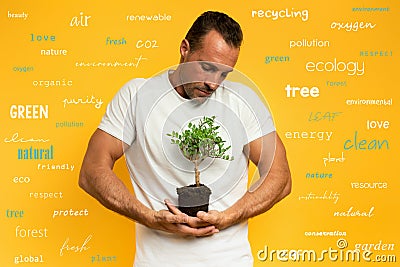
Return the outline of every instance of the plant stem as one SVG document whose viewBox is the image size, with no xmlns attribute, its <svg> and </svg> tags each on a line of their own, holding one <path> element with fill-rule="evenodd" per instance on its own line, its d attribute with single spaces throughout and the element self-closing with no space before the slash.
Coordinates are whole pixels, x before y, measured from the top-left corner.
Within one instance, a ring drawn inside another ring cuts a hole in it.
<svg viewBox="0 0 400 267">
<path fill-rule="evenodd" d="M 195 179 L 196 187 L 199 187 L 200 185 L 200 173 L 198 169 L 198 162 L 197 160 L 193 163 L 195 163 Z"/>
</svg>

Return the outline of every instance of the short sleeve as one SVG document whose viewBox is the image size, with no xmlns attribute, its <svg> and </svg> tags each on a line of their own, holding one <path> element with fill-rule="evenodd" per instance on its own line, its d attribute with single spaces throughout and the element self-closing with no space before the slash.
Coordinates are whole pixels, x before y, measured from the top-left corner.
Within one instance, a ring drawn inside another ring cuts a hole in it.
<svg viewBox="0 0 400 267">
<path fill-rule="evenodd" d="M 267 106 L 267 104 L 262 97 L 258 95 L 251 89 L 245 86 L 242 86 L 239 91 L 243 102 L 241 105 L 242 107 L 240 112 L 240 116 L 245 128 L 247 136 L 247 141 L 248 143 L 263 136 L 275 131 L 275 128 L 272 116 Z"/>
<path fill-rule="evenodd" d="M 134 112 L 136 105 L 136 94 L 140 80 L 138 79 L 134 79 L 125 84 L 116 94 L 108 105 L 105 113 L 98 127 L 100 129 L 120 140 L 129 145 L 132 144 L 136 137 L 135 116 Z"/>
</svg>

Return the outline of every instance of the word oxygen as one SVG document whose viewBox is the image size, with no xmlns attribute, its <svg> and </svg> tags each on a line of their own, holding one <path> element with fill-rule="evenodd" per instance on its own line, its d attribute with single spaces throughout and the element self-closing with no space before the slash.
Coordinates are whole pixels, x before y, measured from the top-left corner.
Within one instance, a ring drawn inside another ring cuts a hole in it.
<svg viewBox="0 0 400 267">
<path fill-rule="evenodd" d="M 20 148 L 18 150 L 18 160 L 39 160 L 48 159 L 46 160 L 54 159 L 54 148 L 52 144 L 48 149 L 39 148 L 35 148 L 31 147 L 26 149 Z"/>
</svg>

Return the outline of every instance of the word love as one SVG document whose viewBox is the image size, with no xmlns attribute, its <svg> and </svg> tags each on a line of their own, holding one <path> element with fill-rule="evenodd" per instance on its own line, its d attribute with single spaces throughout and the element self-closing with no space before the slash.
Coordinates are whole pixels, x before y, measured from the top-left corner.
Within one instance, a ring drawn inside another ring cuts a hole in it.
<svg viewBox="0 0 400 267">
<path fill-rule="evenodd" d="M 367 128 L 368 130 L 373 129 L 377 129 L 375 128 L 382 129 L 380 128 L 388 129 L 390 125 L 390 122 L 388 121 L 383 121 L 367 120 L 366 125 L 367 123 Z"/>
<path fill-rule="evenodd" d="M 32 42 L 37 41 L 41 42 L 42 41 L 49 41 L 53 42 L 56 41 L 56 36 L 52 35 L 51 36 L 47 35 L 37 35 L 35 36 L 32 32 L 30 35 L 31 39 L 29 40 Z"/>
</svg>

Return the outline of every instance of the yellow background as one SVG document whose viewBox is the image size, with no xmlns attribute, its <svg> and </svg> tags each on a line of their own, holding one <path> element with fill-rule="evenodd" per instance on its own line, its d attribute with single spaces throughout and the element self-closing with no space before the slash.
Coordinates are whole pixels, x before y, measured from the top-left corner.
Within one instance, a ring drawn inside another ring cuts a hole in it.
<svg viewBox="0 0 400 267">
<path fill-rule="evenodd" d="M 93 1 L 2 1 L 0 8 L 1 58 L 0 70 L 1 98 L 0 103 L 2 175 L 0 186 L 0 266 L 13 266 L 15 256 L 43 255 L 44 262 L 39 266 L 131 266 L 135 251 L 133 222 L 106 209 L 79 188 L 77 184 L 80 165 L 89 139 L 103 115 L 106 105 L 125 82 L 135 77 L 148 77 L 179 62 L 178 46 L 196 16 L 207 10 L 216 10 L 228 13 L 241 24 L 245 36 L 237 69 L 249 76 L 265 95 L 272 111 L 278 132 L 285 143 L 293 179 L 293 189 L 291 195 L 265 214 L 250 220 L 250 239 L 256 266 L 278 266 L 290 264 L 308 266 L 316 263 L 302 262 L 282 263 L 276 260 L 262 262 L 257 259 L 257 252 L 266 246 L 270 249 L 313 249 L 317 251 L 337 247 L 336 242 L 341 237 L 305 237 L 307 231 L 345 231 L 349 249 L 354 249 L 355 244 L 378 243 L 396 244 L 393 251 L 374 251 L 374 253 L 398 255 L 399 227 L 399 177 L 397 168 L 399 164 L 398 119 L 399 114 L 397 81 L 399 66 L 399 1 L 394 1 L 214 1 L 111 1 L 106 3 Z M 48 147 L 51 143 L 55 149 L 55 158 L 45 163 L 56 164 L 68 163 L 75 165 L 75 171 L 37 171 L 37 164 L 44 160 L 17 160 L 17 148 L 34 147 Z M 350 76 L 342 72 L 306 72 L 305 62 L 330 61 L 335 59 L 346 62 L 365 62 L 365 74 L 361 76 Z M 12 104 L 20 105 L 33 104 L 49 105 L 49 118 L 40 120 L 11 119 L 9 113 Z M 277 20 L 251 17 L 251 10 L 284 9 L 308 10 L 308 20 L 281 18 Z M 390 148 L 373 151 L 343 150 L 343 143 L 348 139 L 353 140 L 356 130 L 360 139 L 373 140 L 388 140 Z M 75 61 L 131 61 L 141 55 L 146 58 L 138 67 L 75 67 Z M 331 141 L 285 138 L 286 131 L 333 131 Z M 287 84 L 300 87 L 319 87 L 320 97 L 302 97 L 288 98 L 284 89 Z M 340 22 L 370 22 L 377 25 L 372 29 L 360 29 L 356 32 L 329 28 L 333 21 Z M 16 238 L 15 229 L 19 225 L 23 228 L 48 228 L 48 238 Z M 334 211 L 347 211 L 351 206 L 362 211 L 375 207 L 373 218 L 333 217 Z M 347 106 L 345 99 L 392 99 L 392 106 Z M 63 99 L 80 98 L 93 95 L 105 102 L 98 110 L 92 105 L 63 105 Z M 330 47 L 289 48 L 289 40 L 302 40 L 307 39 L 329 40 Z M 299 200 L 299 196 L 323 191 L 340 193 L 339 202 L 320 200 Z M 166 14 L 171 16 L 171 21 L 140 22 L 126 20 L 127 15 L 147 15 Z M 89 209 L 89 216 L 52 218 L 54 209 Z M 74 81 L 72 87 L 34 87 L 33 80 L 60 80 L 65 79 Z M 309 113 L 322 112 L 343 112 L 333 121 L 309 122 Z M 68 237 L 70 245 L 80 245 L 91 235 L 87 251 L 58 253 L 62 245 Z M 388 182 L 388 189 L 351 189 L 351 182 Z M 64 199 L 31 199 L 29 192 L 54 192 L 63 191 Z M 20 137 L 50 139 L 48 143 L 6 143 L 16 132 Z M 70 27 L 70 20 L 81 13 L 90 16 L 87 27 Z M 390 121 L 389 129 L 366 129 L 366 120 Z M 67 56 L 41 56 L 40 49 L 68 49 Z M 389 12 L 353 12 L 352 7 L 389 7 Z M 131 188 L 123 159 L 115 167 L 119 176 Z M 56 122 L 81 121 L 85 126 L 78 128 L 55 128 Z M 330 152 L 332 157 L 338 157 L 344 151 L 345 161 L 324 166 L 323 159 Z M 306 172 L 333 173 L 333 179 L 306 179 Z M 137 40 L 156 40 L 158 47 L 151 49 L 135 47 Z M 290 61 L 265 64 L 265 56 L 288 56 Z M 116 262 L 91 262 L 91 256 L 116 256 Z M 25 211 L 24 218 L 6 218 L 6 209 Z M 360 56 L 360 51 L 389 51 L 389 56 Z M 55 41 L 31 41 L 31 34 L 55 36 Z M 127 45 L 106 45 L 107 35 L 112 39 L 126 38 Z M 31 177 L 29 184 L 15 184 L 12 180 L 16 177 Z M 7 13 L 29 13 L 27 20 L 8 17 Z M 13 71 L 14 66 L 34 66 L 34 70 L 29 72 Z M 326 81 L 346 81 L 347 86 L 327 86 Z M 326 259 L 320 265 L 351 265 L 355 263 L 332 262 Z M 20 263 L 27 266 L 35 266 L 35 263 Z M 369 263 L 377 266 L 383 263 Z"/>
</svg>

